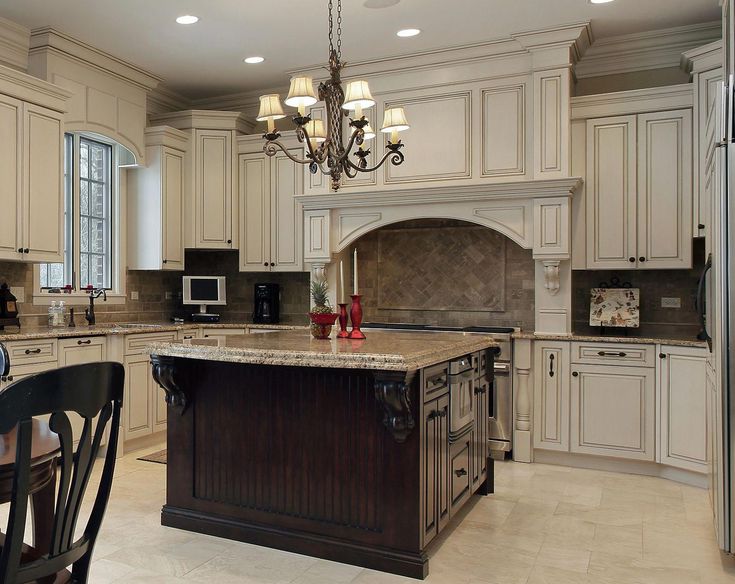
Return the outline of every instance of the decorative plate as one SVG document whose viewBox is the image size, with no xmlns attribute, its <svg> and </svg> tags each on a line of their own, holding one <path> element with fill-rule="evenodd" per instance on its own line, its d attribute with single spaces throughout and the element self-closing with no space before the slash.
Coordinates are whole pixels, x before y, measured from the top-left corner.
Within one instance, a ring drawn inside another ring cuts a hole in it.
<svg viewBox="0 0 735 584">
<path fill-rule="evenodd" d="M 590 304 L 590 326 L 636 328 L 640 326 L 639 312 L 640 302 L 640 290 L 636 288 L 592 288 Z"/>
</svg>

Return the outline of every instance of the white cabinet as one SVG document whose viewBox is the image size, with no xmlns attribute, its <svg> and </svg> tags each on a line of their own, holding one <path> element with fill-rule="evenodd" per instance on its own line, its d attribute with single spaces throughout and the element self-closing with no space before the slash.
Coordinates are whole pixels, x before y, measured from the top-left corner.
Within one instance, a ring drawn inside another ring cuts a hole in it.
<svg viewBox="0 0 735 584">
<path fill-rule="evenodd" d="M 202 337 L 206 339 L 211 339 L 219 341 L 225 341 L 228 336 L 236 336 L 248 334 L 247 333 L 246 329 L 223 329 L 204 329 L 202 333 Z"/>
<path fill-rule="evenodd" d="M 0 259 L 39 262 L 57 262 L 62 260 L 63 250 L 63 115 L 56 111 L 0 95 L 0 127 L 3 137 L 0 153 L 0 204 L 2 211 L 0 221 Z"/>
<path fill-rule="evenodd" d="M 653 369 L 641 367 L 606 366 L 574 364 L 572 368 L 571 389 L 571 452 L 640 460 L 653 461 L 655 456 L 655 377 Z"/>
<path fill-rule="evenodd" d="M 570 346 L 568 342 L 560 341 L 558 342 L 536 342 L 534 349 L 534 447 L 552 450 L 569 451 L 570 403 Z"/>
<path fill-rule="evenodd" d="M 659 358 L 657 393 L 659 404 L 659 443 L 657 460 L 664 464 L 698 472 L 706 472 L 707 445 L 706 440 L 707 431 L 706 392 L 707 377 L 706 366 L 706 351 L 702 349 L 681 347 L 662 346 Z"/>
<path fill-rule="evenodd" d="M 195 244 L 196 249 L 234 249 L 233 240 L 236 227 L 235 223 L 237 215 L 233 211 L 233 148 L 234 132 L 227 130 L 204 130 L 196 129 L 194 133 L 194 166 Z"/>
<path fill-rule="evenodd" d="M 643 268 L 656 269 L 691 268 L 692 160 L 692 122 L 691 109 L 591 119 L 587 121 L 586 203 L 587 269 L 624 269 Z"/>
<path fill-rule="evenodd" d="M 128 182 L 128 268 L 138 270 L 184 270 L 184 200 L 185 178 L 185 153 L 188 143 L 188 134 L 169 127 L 146 128 L 146 152 L 147 168 L 130 170 Z"/>
<path fill-rule="evenodd" d="M 303 193 L 303 168 L 289 159 L 285 154 L 280 153 L 273 157 L 253 153 L 239 155 L 240 200 L 241 215 L 240 230 L 243 235 L 240 247 L 240 270 L 256 272 L 273 271 L 299 271 L 303 270 L 302 210 L 294 195 Z M 297 156 L 303 156 L 303 150 L 295 149 L 291 152 Z"/>
</svg>

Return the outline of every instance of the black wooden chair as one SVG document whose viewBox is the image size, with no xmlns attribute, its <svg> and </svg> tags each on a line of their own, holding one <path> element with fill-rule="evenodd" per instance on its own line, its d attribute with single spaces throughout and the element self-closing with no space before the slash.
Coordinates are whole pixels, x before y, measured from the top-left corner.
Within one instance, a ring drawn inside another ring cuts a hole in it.
<svg viewBox="0 0 735 584">
<path fill-rule="evenodd" d="M 7 532 L 0 544 L 0 584 L 22 584 L 30 582 L 62 582 L 87 583 L 92 555 L 111 491 L 118 439 L 118 434 L 123 396 L 124 368 L 119 363 L 101 362 L 61 368 L 29 377 L 12 384 L 0 393 L 0 434 L 16 433 L 16 451 Z M 59 454 L 56 463 L 58 482 L 54 508 L 49 522 L 50 536 L 41 538 L 49 543 L 48 549 L 31 548 L 23 543 L 32 475 L 33 428 L 39 424 L 31 418 L 50 416 L 48 426 L 59 437 Z M 111 430 L 100 482 L 84 532 L 75 542 L 74 537 L 81 506 L 94 464 L 99 452 L 105 429 L 111 422 Z M 83 418 L 83 428 L 79 436 L 74 436 L 67 412 L 75 412 Z M 75 452 L 73 442 L 79 439 Z"/>
</svg>

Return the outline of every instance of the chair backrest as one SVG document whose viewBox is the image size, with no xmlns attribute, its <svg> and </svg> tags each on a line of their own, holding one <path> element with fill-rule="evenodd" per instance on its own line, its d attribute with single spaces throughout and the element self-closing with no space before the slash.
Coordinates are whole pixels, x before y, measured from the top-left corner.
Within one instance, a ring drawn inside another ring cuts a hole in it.
<svg viewBox="0 0 735 584">
<path fill-rule="evenodd" d="M 38 374 L 16 382 L 0 393 L 0 434 L 6 434 L 15 428 L 17 440 L 12 498 L 4 545 L 0 557 L 0 582 L 10 584 L 30 582 L 53 574 L 81 560 L 88 565 L 110 494 L 115 462 L 124 384 L 124 368 L 120 363 L 101 362 L 66 367 Z M 59 437 L 58 485 L 49 550 L 34 550 L 39 558 L 30 562 L 20 563 L 27 513 L 31 471 L 32 417 L 49 416 L 49 428 Z M 84 533 L 74 542 L 74 535 L 81 505 L 106 427 L 111 420 L 111 430 L 100 483 Z M 75 412 L 83 418 L 83 427 L 79 436 L 74 436 L 67 412 Z M 86 574 L 77 581 L 86 581 Z M 79 443 L 74 451 L 74 440 Z"/>
</svg>

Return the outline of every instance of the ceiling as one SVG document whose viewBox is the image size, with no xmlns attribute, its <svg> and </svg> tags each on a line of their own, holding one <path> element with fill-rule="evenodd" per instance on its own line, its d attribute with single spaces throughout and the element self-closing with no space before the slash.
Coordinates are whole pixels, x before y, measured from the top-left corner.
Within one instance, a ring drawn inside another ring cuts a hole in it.
<svg viewBox="0 0 735 584">
<path fill-rule="evenodd" d="M 165 85 L 193 99 L 285 85 L 288 71 L 327 61 L 327 0 L 0 0 L 0 16 L 33 28 L 48 25 L 163 77 Z M 343 60 L 358 61 L 507 37 L 510 33 L 590 20 L 596 38 L 710 21 L 719 19 L 718 0 L 616 0 L 609 4 L 594 5 L 582 0 L 398 0 L 343 0 Z M 199 23 L 187 26 L 175 24 L 175 17 L 191 13 L 200 17 Z M 410 27 L 421 28 L 423 34 L 412 38 L 397 38 L 395 31 Z M 245 65 L 243 57 L 262 54 L 267 60 L 260 65 Z"/>
</svg>

